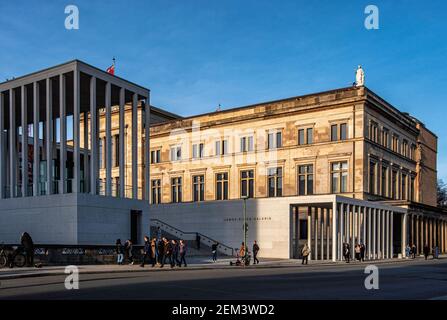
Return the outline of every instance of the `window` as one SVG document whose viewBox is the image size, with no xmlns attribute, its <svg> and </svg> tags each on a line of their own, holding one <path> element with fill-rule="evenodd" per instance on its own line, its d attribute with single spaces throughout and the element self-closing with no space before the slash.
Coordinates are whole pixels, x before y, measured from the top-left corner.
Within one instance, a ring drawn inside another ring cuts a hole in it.
<svg viewBox="0 0 447 320">
<path fill-rule="evenodd" d="M 401 199 L 403 200 L 407 200 L 407 176 L 406 174 L 402 174 L 401 177 Z"/>
<path fill-rule="evenodd" d="M 228 153 L 228 141 L 226 140 L 220 140 L 215 142 L 215 146 L 216 156 L 223 155 L 229 154 Z"/>
<path fill-rule="evenodd" d="M 182 178 L 180 177 L 174 177 L 176 178 L 171 178 L 171 198 L 172 202 L 176 203 L 177 202 L 181 202 L 182 200 Z"/>
<path fill-rule="evenodd" d="M 313 142 L 313 128 L 309 128 L 305 129 L 299 129 L 298 132 L 298 143 L 299 145 L 312 144 Z"/>
<path fill-rule="evenodd" d="M 342 123 L 340 124 L 335 124 L 331 125 L 331 141 L 344 140 L 348 139 L 347 138 L 347 125 L 346 123 Z"/>
<path fill-rule="evenodd" d="M 216 200 L 228 200 L 228 173 L 226 172 L 224 173 L 217 173 L 216 176 Z"/>
<path fill-rule="evenodd" d="M 369 193 L 372 194 L 376 194 L 377 192 L 376 184 L 377 178 L 376 180 L 377 165 L 374 161 L 370 161 L 369 176 Z"/>
<path fill-rule="evenodd" d="M 397 135 L 393 135 L 392 138 L 392 151 L 397 152 L 399 152 L 399 137 Z"/>
<path fill-rule="evenodd" d="M 298 144 L 300 145 L 304 145 L 305 143 L 305 138 L 304 131 L 306 130 L 302 129 L 299 129 L 298 132 Z"/>
<path fill-rule="evenodd" d="M 105 139 L 101 138 L 99 140 L 99 165 L 101 169 L 104 168 L 105 168 L 104 161 L 105 148 L 104 144 L 104 140 Z"/>
<path fill-rule="evenodd" d="M 268 149 L 272 149 L 281 148 L 282 146 L 282 132 L 280 131 L 276 131 L 278 132 L 274 132 L 268 133 L 268 143 L 267 147 Z"/>
<path fill-rule="evenodd" d="M 378 142 L 379 135 L 378 132 L 378 126 L 376 122 L 371 121 L 370 124 L 369 132 L 369 136 L 370 140 L 375 141 L 373 142 Z"/>
<path fill-rule="evenodd" d="M 151 153 L 151 164 L 153 164 L 160 163 L 161 161 L 161 150 L 152 150 Z"/>
<path fill-rule="evenodd" d="M 382 196 L 384 197 L 388 197 L 388 167 L 382 166 L 381 179 Z"/>
<path fill-rule="evenodd" d="M 383 146 L 389 148 L 389 130 L 387 128 L 383 128 L 381 134 L 381 142 Z"/>
<path fill-rule="evenodd" d="M 254 170 L 243 170 L 245 171 L 241 171 L 241 181 L 240 179 L 241 185 L 241 197 L 246 197 L 253 198 L 254 196 Z"/>
<path fill-rule="evenodd" d="M 159 179 L 153 179 L 155 180 L 151 180 L 151 203 L 153 204 L 157 204 L 161 203 L 161 180 Z"/>
<path fill-rule="evenodd" d="M 348 178 L 348 165 L 346 161 L 342 161 L 344 162 L 337 162 L 331 163 L 331 192 L 334 193 L 340 193 L 347 192 Z"/>
<path fill-rule="evenodd" d="M 307 144 L 312 144 L 313 142 L 313 128 L 307 128 L 306 131 Z"/>
<path fill-rule="evenodd" d="M 402 155 L 406 157 L 409 157 L 409 154 L 408 141 L 404 139 L 402 143 Z"/>
<path fill-rule="evenodd" d="M 242 137 L 240 140 L 240 151 L 243 152 L 250 152 L 254 150 L 253 136 L 250 136 L 246 137 Z"/>
<path fill-rule="evenodd" d="M 411 176 L 410 187 L 410 199 L 411 201 L 415 201 L 416 197 L 415 192 L 416 188 L 415 187 L 415 176 Z"/>
<path fill-rule="evenodd" d="M 311 195 L 313 194 L 314 176 L 313 165 L 300 165 L 298 168 L 298 195 Z"/>
<path fill-rule="evenodd" d="M 268 196 L 271 197 L 278 197 L 282 196 L 282 171 L 283 171 L 281 167 L 277 167 L 279 168 L 269 168 L 268 171 Z"/>
<path fill-rule="evenodd" d="M 181 146 L 173 146 L 175 147 L 171 147 L 171 154 L 170 152 L 171 157 L 171 161 L 176 161 L 181 160 L 182 156 L 182 153 Z"/>
<path fill-rule="evenodd" d="M 392 172 L 391 185 L 391 197 L 394 199 L 398 199 L 397 188 L 397 171 L 393 170 Z"/>
<path fill-rule="evenodd" d="M 412 144 L 410 150 L 410 159 L 415 160 L 416 160 L 416 145 Z"/>
<path fill-rule="evenodd" d="M 117 134 L 112 137 L 114 137 L 113 142 L 114 140 L 114 149 L 113 147 L 114 153 L 114 166 L 117 167 L 119 166 L 119 159 L 120 161 L 119 154 L 120 154 L 119 149 L 119 135 Z"/>
<path fill-rule="evenodd" d="M 196 202 L 200 201 L 204 201 L 204 175 L 195 175 L 197 176 L 193 176 L 193 201 Z"/>
<path fill-rule="evenodd" d="M 193 144 L 192 149 L 192 158 L 195 159 L 199 159 L 203 158 L 204 145 L 203 143 L 199 143 L 197 144 Z"/>
</svg>

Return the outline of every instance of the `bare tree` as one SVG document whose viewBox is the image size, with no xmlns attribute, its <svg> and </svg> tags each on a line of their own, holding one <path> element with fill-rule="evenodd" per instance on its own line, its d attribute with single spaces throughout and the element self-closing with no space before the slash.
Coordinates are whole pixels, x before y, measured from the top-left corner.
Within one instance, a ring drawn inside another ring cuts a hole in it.
<svg viewBox="0 0 447 320">
<path fill-rule="evenodd" d="M 439 207 L 442 207 L 447 208 L 447 184 L 441 179 L 439 179 L 437 183 L 437 203 Z"/>
</svg>

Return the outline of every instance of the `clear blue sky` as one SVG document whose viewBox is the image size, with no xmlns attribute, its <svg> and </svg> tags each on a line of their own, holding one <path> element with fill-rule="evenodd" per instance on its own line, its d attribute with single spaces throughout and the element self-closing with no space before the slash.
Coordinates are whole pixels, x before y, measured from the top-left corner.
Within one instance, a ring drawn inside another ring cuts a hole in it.
<svg viewBox="0 0 447 320">
<path fill-rule="evenodd" d="M 110 65 L 113 55 L 117 60 L 117 75 L 152 89 L 152 104 L 183 115 L 214 111 L 219 103 L 227 108 L 347 86 L 354 82 L 354 69 L 361 63 L 366 71 L 366 85 L 401 110 L 408 112 L 420 119 L 439 136 L 438 176 L 447 181 L 447 125 L 446 121 L 447 81 L 447 23 L 447 2 L 443 0 L 343 1 L 325 0 L 315 1 L 211 0 L 165 1 L 86 1 L 76 0 L 72 2 L 58 1 L 0 1 L 0 79 L 18 76 L 76 58 L 105 69 Z M 364 10 L 367 4 L 376 4 L 380 10 L 380 30 L 366 30 L 364 26 Z M 65 15 L 64 10 L 67 4 L 76 4 L 80 11 L 80 30 L 69 31 L 64 28 Z"/>
</svg>

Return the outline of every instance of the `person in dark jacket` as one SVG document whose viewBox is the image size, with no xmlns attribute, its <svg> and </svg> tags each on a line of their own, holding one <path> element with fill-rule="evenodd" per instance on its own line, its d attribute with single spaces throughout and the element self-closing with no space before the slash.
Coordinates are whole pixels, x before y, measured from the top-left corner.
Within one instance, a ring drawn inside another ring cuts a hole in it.
<svg viewBox="0 0 447 320">
<path fill-rule="evenodd" d="M 219 244 L 220 243 L 216 242 L 212 244 L 211 248 L 212 254 L 212 258 L 213 262 L 216 262 L 217 260 L 217 249 Z"/>
<path fill-rule="evenodd" d="M 160 267 L 162 267 L 164 266 L 165 254 L 165 238 L 162 238 L 162 240 L 158 242 L 158 246 L 157 247 L 158 251 L 158 255 Z"/>
<path fill-rule="evenodd" d="M 187 267 L 187 265 L 185 257 L 187 252 L 187 248 L 186 243 L 182 240 L 180 240 L 179 245 L 179 252 L 180 258 L 179 267 L 181 267 L 181 264 L 184 263 L 184 267 Z"/>
<path fill-rule="evenodd" d="M 132 265 L 134 264 L 133 258 L 133 254 L 132 249 L 133 251 L 133 245 L 131 240 L 129 239 L 125 242 L 124 249 L 126 258 L 131 266 Z"/>
<path fill-rule="evenodd" d="M 362 262 L 364 262 L 365 257 L 365 253 L 366 249 L 365 245 L 363 243 L 361 244 L 360 245 L 360 257 Z"/>
<path fill-rule="evenodd" d="M 146 235 L 144 238 L 144 247 L 143 251 L 142 262 L 140 266 L 143 267 L 144 267 L 145 263 L 147 257 L 150 256 L 151 252 L 151 247 L 149 239 Z"/>
<path fill-rule="evenodd" d="M 412 258 L 415 259 L 416 257 L 417 252 L 417 248 L 415 244 L 413 244 L 411 250 Z"/>
<path fill-rule="evenodd" d="M 179 249 L 179 245 L 177 241 L 173 239 L 171 242 L 173 250 L 172 259 L 174 265 L 178 265 L 179 261 L 178 257 Z"/>
<path fill-rule="evenodd" d="M 350 247 L 349 243 L 344 243 L 343 248 L 343 255 L 346 262 L 349 263 L 350 261 Z"/>
<path fill-rule="evenodd" d="M 428 245 L 429 244 L 425 244 L 423 250 L 424 255 L 425 259 L 426 260 L 427 260 L 430 253 L 430 249 Z"/>
<path fill-rule="evenodd" d="M 29 268 L 30 267 L 34 265 L 34 244 L 32 239 L 30 235 L 26 232 L 24 232 L 21 237 L 21 245 L 26 256 L 26 264 Z"/>
<path fill-rule="evenodd" d="M 122 265 L 123 263 L 123 257 L 124 259 L 123 252 L 123 246 L 121 242 L 121 239 L 117 239 L 116 242 L 116 249 L 115 249 L 117 256 L 117 263 L 118 265 Z"/>
<path fill-rule="evenodd" d="M 257 255 L 260 249 L 258 243 L 257 245 L 257 241 L 255 239 L 253 246 L 252 251 L 253 249 L 253 264 L 259 264 L 259 260 L 257 259 Z"/>
<path fill-rule="evenodd" d="M 173 249 L 171 241 L 170 241 L 167 239 L 166 238 L 164 242 L 165 250 L 165 257 L 164 262 L 161 267 L 163 267 L 166 262 L 166 260 L 169 260 L 169 263 L 172 269 L 174 267 L 173 260 Z"/>
</svg>

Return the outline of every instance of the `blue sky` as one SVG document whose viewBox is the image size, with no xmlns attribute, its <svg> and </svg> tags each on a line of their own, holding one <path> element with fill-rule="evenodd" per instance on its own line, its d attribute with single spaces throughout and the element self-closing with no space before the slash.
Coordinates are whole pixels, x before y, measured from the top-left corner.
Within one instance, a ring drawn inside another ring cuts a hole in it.
<svg viewBox="0 0 447 320">
<path fill-rule="evenodd" d="M 444 38 L 447 33 L 447 2 L 442 0 L 424 1 L 417 0 L 369 1 L 356 0 L 346 1 L 323 0 L 317 1 L 212 0 L 108 1 L 85 1 L 75 0 L 70 2 L 60 1 L 0 1 L 0 79 L 18 76 L 76 58 L 105 69 L 110 65 L 113 55 L 117 60 L 117 75 L 152 89 L 152 104 L 182 115 L 214 111 L 219 104 L 227 108 L 347 86 L 354 82 L 354 69 L 361 63 L 366 71 L 366 85 L 402 111 L 408 112 L 420 119 L 439 136 L 438 176 L 447 181 L 447 133 L 445 104 L 447 100 L 447 43 Z M 380 11 L 380 30 L 368 30 L 364 28 L 364 10 L 367 4 L 376 4 Z M 68 31 L 64 27 L 65 16 L 64 9 L 67 4 L 77 5 L 80 11 L 80 29 Z"/>
</svg>

